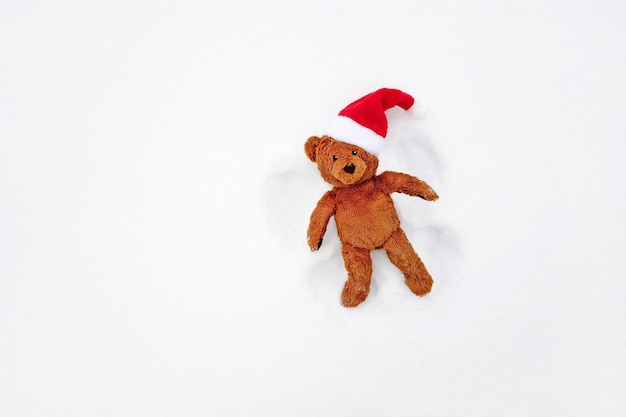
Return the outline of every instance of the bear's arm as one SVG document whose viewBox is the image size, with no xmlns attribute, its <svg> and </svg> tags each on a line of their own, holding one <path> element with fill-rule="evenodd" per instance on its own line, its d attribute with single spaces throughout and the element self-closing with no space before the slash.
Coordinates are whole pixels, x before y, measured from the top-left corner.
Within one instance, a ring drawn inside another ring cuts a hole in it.
<svg viewBox="0 0 626 417">
<path fill-rule="evenodd" d="M 376 186 L 382 191 L 388 194 L 395 192 L 399 192 L 413 196 L 418 196 L 429 201 L 433 201 L 438 199 L 437 193 L 425 182 L 413 176 L 403 173 L 389 171 L 385 171 L 376 177 Z"/>
<path fill-rule="evenodd" d="M 314 251 L 318 250 L 321 246 L 323 237 L 326 231 L 327 225 L 331 217 L 334 215 L 336 206 L 335 203 L 335 195 L 333 190 L 326 192 L 317 204 L 311 215 L 307 234 L 309 247 Z"/>
</svg>

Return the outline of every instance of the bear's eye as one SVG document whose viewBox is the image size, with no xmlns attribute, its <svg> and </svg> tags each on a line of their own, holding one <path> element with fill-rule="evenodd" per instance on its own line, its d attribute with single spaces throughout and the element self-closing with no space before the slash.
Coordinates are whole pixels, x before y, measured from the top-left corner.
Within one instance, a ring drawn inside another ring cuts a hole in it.
<svg viewBox="0 0 626 417">
<path fill-rule="evenodd" d="M 352 155 L 357 155 L 357 151 L 356 150 L 352 150 Z"/>
<path fill-rule="evenodd" d="M 338 159 L 336 155 L 333 155 L 333 161 L 336 161 Z"/>
</svg>

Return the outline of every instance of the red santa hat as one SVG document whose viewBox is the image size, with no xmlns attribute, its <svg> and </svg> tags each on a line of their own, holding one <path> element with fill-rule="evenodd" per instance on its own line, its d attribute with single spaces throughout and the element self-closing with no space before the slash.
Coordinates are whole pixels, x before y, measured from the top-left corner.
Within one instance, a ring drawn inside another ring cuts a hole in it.
<svg viewBox="0 0 626 417">
<path fill-rule="evenodd" d="M 407 111 L 414 103 L 414 98 L 408 94 L 396 89 L 382 88 L 359 99 L 345 107 L 331 123 L 327 131 L 327 135 L 337 140 L 358 146 L 375 155 L 379 155 L 382 150 L 388 127 L 385 111 L 395 106 L 399 106 Z"/>
</svg>

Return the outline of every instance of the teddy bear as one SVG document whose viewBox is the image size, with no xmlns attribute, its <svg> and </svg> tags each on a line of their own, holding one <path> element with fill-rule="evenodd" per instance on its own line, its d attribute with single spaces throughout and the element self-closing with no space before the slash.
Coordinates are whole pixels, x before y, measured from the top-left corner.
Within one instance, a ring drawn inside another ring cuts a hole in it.
<svg viewBox="0 0 626 417">
<path fill-rule="evenodd" d="M 311 215 L 307 234 L 309 247 L 313 252 L 320 248 L 330 218 L 334 217 L 342 249 L 343 261 L 348 274 L 341 296 L 341 304 L 346 307 L 356 307 L 366 299 L 369 293 L 372 273 L 371 250 L 384 249 L 389 259 L 404 274 L 406 286 L 416 295 L 423 296 L 431 291 L 433 279 L 415 251 L 401 227 L 391 194 L 397 192 L 419 197 L 429 201 L 438 200 L 438 195 L 426 182 L 405 173 L 386 171 L 376 176 L 379 161 L 378 157 L 383 147 L 388 127 L 385 111 L 397 105 L 407 111 L 414 103 L 413 96 L 396 89 L 382 88 L 359 99 L 344 108 L 332 122 L 324 135 L 309 137 L 304 146 L 307 157 L 316 164 L 323 179 L 333 187 L 320 198 Z"/>
</svg>

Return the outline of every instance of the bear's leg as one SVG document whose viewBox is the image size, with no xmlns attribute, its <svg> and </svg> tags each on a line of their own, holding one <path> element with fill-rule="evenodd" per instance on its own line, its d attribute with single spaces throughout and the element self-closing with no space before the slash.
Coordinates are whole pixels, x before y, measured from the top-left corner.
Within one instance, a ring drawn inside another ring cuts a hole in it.
<svg viewBox="0 0 626 417">
<path fill-rule="evenodd" d="M 341 299 L 342 305 L 346 307 L 356 307 L 367 298 L 370 288 L 372 269 L 372 262 L 369 250 L 355 247 L 345 242 L 342 247 L 342 251 L 345 267 L 348 273 L 348 279 L 345 284 L 342 292 Z"/>
<path fill-rule="evenodd" d="M 406 284 L 415 295 L 422 296 L 430 292 L 433 284 L 433 280 L 420 259 L 414 250 L 402 229 L 398 228 L 387 241 L 383 246 L 391 262 L 403 272 Z"/>
</svg>

